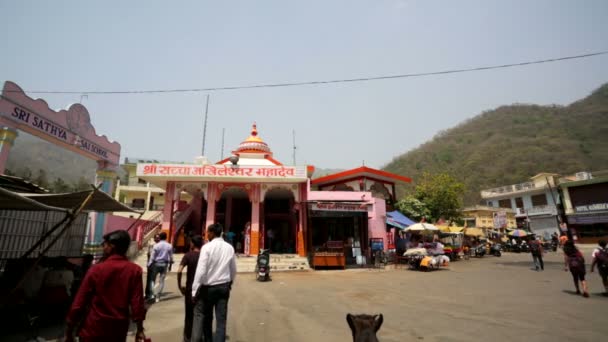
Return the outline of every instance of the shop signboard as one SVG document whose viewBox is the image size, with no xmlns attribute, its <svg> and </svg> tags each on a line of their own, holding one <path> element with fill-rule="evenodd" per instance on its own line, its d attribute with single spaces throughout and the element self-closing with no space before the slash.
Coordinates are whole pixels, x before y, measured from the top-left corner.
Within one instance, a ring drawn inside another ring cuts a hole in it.
<svg viewBox="0 0 608 342">
<path fill-rule="evenodd" d="M 592 204 L 582 205 L 575 206 L 575 211 L 578 212 L 590 212 L 603 211 L 607 211 L 608 209 L 608 203 L 596 203 Z"/>
<path fill-rule="evenodd" d="M 116 142 L 109 141 L 107 137 L 98 135 L 92 125 L 88 111 L 83 105 L 77 103 L 72 105 L 68 109 L 57 111 L 50 109 L 46 102 L 39 99 L 35 100 L 27 96 L 19 86 L 7 80 L 4 86 L 3 92 L 0 98 L 0 124 L 34 135 L 51 143 L 71 150 L 93 160 L 106 161 L 114 165 L 118 165 L 120 157 L 120 145 Z"/>
<path fill-rule="evenodd" d="M 500 211 L 498 212 L 494 212 L 493 215 L 493 227 L 496 229 L 503 229 L 507 227 L 507 216 L 506 211 Z"/>
<path fill-rule="evenodd" d="M 331 211 L 354 212 L 368 212 L 368 203 L 352 203 L 330 202 L 315 202 L 311 204 L 311 210 L 316 211 Z"/>
<path fill-rule="evenodd" d="M 152 176 L 167 177 L 198 178 L 202 177 L 221 178 L 228 178 L 233 177 L 253 179 L 306 179 L 306 166 L 252 166 L 230 165 L 205 165 L 183 164 L 167 164 L 145 163 L 139 163 L 137 166 L 137 176 L 142 177 L 148 177 Z"/>
</svg>

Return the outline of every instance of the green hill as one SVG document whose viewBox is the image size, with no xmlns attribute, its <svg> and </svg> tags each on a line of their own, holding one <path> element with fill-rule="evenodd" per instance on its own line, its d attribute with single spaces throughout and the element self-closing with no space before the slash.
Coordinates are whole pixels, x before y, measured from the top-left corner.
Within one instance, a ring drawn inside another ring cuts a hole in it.
<svg viewBox="0 0 608 342">
<path fill-rule="evenodd" d="M 23 132 L 20 132 L 10 152 L 6 167 L 6 174 L 15 175 L 32 181 L 43 187 L 55 192 L 63 192 L 78 189 L 89 189 L 88 184 L 94 183 L 97 163 L 94 161 Z M 41 177 L 41 169 L 43 174 Z"/>
<path fill-rule="evenodd" d="M 608 168 L 608 84 L 605 84 L 587 97 L 568 106 L 543 106 L 518 104 L 500 107 L 483 113 L 455 127 L 439 133 L 430 141 L 394 159 L 382 169 L 411 177 L 415 181 L 425 170 L 433 173 L 445 171 L 451 174 L 466 185 L 465 204 L 475 204 L 480 200 L 479 190 L 527 181 L 529 177 L 541 172 L 552 172 L 562 174 L 568 174 L 580 171 L 595 171 Z M 410 192 L 412 185 L 400 188 L 401 192 Z"/>
</svg>

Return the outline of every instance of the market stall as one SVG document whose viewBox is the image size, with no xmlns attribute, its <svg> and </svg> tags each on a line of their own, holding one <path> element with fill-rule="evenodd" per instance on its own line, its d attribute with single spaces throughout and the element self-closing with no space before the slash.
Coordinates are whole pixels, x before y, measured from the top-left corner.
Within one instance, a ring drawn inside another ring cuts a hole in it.
<svg viewBox="0 0 608 342">
<path fill-rule="evenodd" d="M 316 250 L 313 254 L 312 261 L 312 265 L 315 270 L 318 267 L 340 267 L 344 269 L 346 265 L 345 247 L 343 241 L 328 241 L 325 245 Z"/>
</svg>

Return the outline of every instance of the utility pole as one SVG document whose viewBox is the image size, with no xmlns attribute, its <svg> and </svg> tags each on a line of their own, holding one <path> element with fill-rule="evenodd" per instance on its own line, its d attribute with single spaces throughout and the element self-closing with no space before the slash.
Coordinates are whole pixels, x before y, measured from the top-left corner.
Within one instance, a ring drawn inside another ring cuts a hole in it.
<svg viewBox="0 0 608 342">
<path fill-rule="evenodd" d="M 207 95 L 206 102 L 205 114 L 204 119 L 203 133 L 202 148 L 202 152 L 201 156 L 205 156 L 205 147 L 206 137 L 207 119 L 208 115 L 209 99 L 209 97 L 211 96 Z"/>
<path fill-rule="evenodd" d="M 223 160 L 224 158 L 224 144 L 225 132 L 225 128 L 222 128 L 222 132 L 221 147 L 221 156 L 220 160 Z"/>
<path fill-rule="evenodd" d="M 295 134 L 295 130 L 292 131 L 293 135 L 293 164 L 295 167 L 296 163 L 296 151 Z"/>
<path fill-rule="evenodd" d="M 556 185 L 557 199 L 556 199 L 551 185 L 548 178 L 545 175 L 545 179 L 550 191 L 551 197 L 557 212 L 556 214 L 556 218 L 558 226 L 558 230 L 560 233 L 562 232 L 561 227 L 562 224 L 566 224 L 566 220 L 563 201 L 563 197 L 562 192 L 558 185 Z M 574 240 L 570 229 L 566 229 L 566 233 L 569 240 Z"/>
</svg>

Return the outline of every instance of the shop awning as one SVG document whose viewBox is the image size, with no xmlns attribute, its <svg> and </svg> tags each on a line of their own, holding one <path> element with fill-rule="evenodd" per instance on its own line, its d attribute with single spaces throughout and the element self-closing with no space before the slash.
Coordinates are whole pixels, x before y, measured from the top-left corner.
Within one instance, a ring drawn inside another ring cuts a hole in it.
<svg viewBox="0 0 608 342">
<path fill-rule="evenodd" d="M 437 226 L 440 230 L 441 231 L 445 233 L 458 233 L 463 232 L 464 228 L 465 227 L 451 226 Z"/>
<path fill-rule="evenodd" d="M 396 211 L 388 212 L 387 215 L 387 223 L 392 224 L 389 221 L 404 227 L 410 226 L 411 225 L 416 223 L 404 215 L 400 212 L 395 210 Z"/>
<path fill-rule="evenodd" d="M 13 192 L 3 188 L 0 188 L 0 210 L 18 210 L 41 211 L 68 211 L 65 209 L 46 205 L 24 196 L 19 193 Z"/>
<path fill-rule="evenodd" d="M 467 228 L 464 230 L 464 234 L 468 236 L 484 237 L 485 235 L 484 231 L 482 229 L 478 228 Z"/>
<path fill-rule="evenodd" d="M 67 209 L 72 209 L 82 204 L 91 191 L 87 191 L 59 194 L 24 194 L 25 197 L 48 206 Z M 85 211 L 108 212 L 139 212 L 119 202 L 104 192 L 97 189 L 95 189 L 92 199 L 87 204 L 83 210 Z"/>
<path fill-rule="evenodd" d="M 386 219 L 386 224 L 397 228 L 402 229 L 402 230 L 407 228 L 407 226 L 405 226 L 395 221 L 388 217 Z"/>
</svg>

